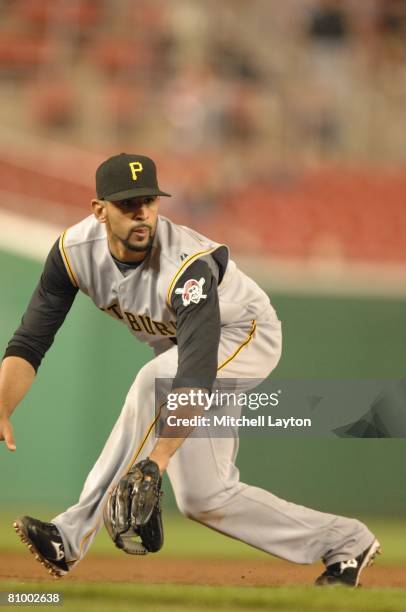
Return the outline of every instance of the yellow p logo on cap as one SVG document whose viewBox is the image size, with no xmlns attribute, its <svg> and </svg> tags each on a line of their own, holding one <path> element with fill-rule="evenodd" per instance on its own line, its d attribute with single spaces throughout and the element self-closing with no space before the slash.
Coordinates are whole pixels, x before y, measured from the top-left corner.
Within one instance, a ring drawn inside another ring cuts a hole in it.
<svg viewBox="0 0 406 612">
<path fill-rule="evenodd" d="M 137 179 L 137 173 L 139 173 L 143 171 L 143 167 L 141 163 L 142 162 L 136 161 L 138 162 L 130 162 L 129 165 L 130 169 L 131 169 L 132 178 L 135 182 Z"/>
</svg>

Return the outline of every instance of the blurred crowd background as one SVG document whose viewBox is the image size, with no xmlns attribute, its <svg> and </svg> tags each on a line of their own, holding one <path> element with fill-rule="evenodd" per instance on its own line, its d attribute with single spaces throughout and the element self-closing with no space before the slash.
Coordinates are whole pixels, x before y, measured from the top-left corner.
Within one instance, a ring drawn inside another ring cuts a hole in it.
<svg viewBox="0 0 406 612">
<path fill-rule="evenodd" d="M 302 261 L 331 260 L 343 262 L 402 263 L 406 260 L 406 170 L 406 0 L 60 0 L 0 0 L 0 173 L 1 207 L 65 225 L 77 221 L 88 209 L 95 167 L 108 155 L 125 150 L 150 154 L 159 163 L 161 186 L 175 194 L 164 213 L 230 245 L 236 253 Z"/>
</svg>

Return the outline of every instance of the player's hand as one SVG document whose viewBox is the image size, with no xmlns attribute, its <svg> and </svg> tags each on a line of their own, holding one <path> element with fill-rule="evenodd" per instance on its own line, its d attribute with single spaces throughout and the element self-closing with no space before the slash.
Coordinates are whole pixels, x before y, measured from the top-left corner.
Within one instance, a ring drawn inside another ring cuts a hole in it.
<svg viewBox="0 0 406 612">
<path fill-rule="evenodd" d="M 11 451 L 15 451 L 16 447 L 13 430 L 11 423 L 8 418 L 2 417 L 0 420 L 0 441 L 5 441 L 7 448 Z"/>
</svg>

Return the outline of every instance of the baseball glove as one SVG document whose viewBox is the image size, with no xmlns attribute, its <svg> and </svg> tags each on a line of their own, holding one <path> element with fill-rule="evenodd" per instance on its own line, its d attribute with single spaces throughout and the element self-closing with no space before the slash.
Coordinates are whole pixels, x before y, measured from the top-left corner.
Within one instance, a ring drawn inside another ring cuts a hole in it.
<svg viewBox="0 0 406 612">
<path fill-rule="evenodd" d="M 150 552 L 156 552 L 160 550 L 163 544 L 163 529 L 160 502 L 162 494 L 161 489 L 161 478 L 158 465 L 148 458 L 133 466 L 127 474 L 121 479 L 116 487 L 112 492 L 104 509 L 104 521 L 107 531 L 117 547 L 130 554 L 144 555 Z"/>
</svg>

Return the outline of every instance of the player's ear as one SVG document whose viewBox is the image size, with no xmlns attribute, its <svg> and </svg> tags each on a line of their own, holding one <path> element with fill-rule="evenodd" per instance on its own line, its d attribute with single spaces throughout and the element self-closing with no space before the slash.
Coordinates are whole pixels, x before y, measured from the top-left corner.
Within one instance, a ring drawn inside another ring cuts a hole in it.
<svg viewBox="0 0 406 612">
<path fill-rule="evenodd" d="M 97 220 L 101 223 L 105 223 L 107 218 L 106 203 L 104 200 L 94 199 L 91 202 L 92 209 L 95 216 Z"/>
</svg>

